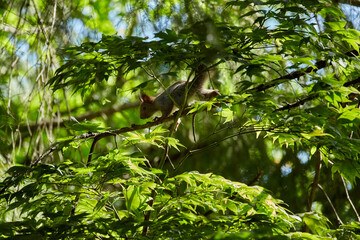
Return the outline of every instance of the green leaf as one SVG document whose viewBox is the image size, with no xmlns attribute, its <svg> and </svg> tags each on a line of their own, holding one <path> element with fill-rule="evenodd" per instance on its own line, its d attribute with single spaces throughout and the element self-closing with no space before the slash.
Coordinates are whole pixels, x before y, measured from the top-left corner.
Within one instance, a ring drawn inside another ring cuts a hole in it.
<svg viewBox="0 0 360 240">
<path fill-rule="evenodd" d="M 169 146 L 173 147 L 178 151 L 180 151 L 178 147 L 178 146 L 186 148 L 183 144 L 181 144 L 179 140 L 175 138 L 169 137 L 165 138 L 167 139 Z"/>
<path fill-rule="evenodd" d="M 359 47 L 360 41 L 358 39 L 354 39 L 344 38 L 342 39 L 347 42 L 350 46 L 358 52 L 359 52 Z"/>
<path fill-rule="evenodd" d="M 312 146 L 310 152 L 311 155 L 314 155 L 317 150 L 317 147 L 316 146 Z"/>
<path fill-rule="evenodd" d="M 317 129 L 317 127 L 314 131 L 313 129 L 313 132 L 309 133 L 301 133 L 302 136 L 307 139 L 310 139 L 314 137 L 329 136 L 333 138 L 335 137 L 330 134 L 326 133 L 324 133 L 322 129 Z"/>
<path fill-rule="evenodd" d="M 148 199 L 148 197 L 143 195 L 141 191 L 140 190 L 139 186 L 131 185 L 125 190 L 125 194 L 126 206 L 129 212 L 130 210 L 138 214 L 140 213 L 142 209 L 145 209 L 146 205 L 147 204 L 145 204 Z"/>
<path fill-rule="evenodd" d="M 179 175 L 178 175 L 174 178 L 181 180 L 185 181 L 185 182 L 191 186 L 195 186 L 196 184 L 195 180 L 193 179 L 193 175 L 188 173 L 184 173 Z"/>
<path fill-rule="evenodd" d="M 346 18 L 343 13 L 339 8 L 327 6 L 325 7 L 323 7 L 319 12 L 320 15 L 324 18 L 325 18 L 329 15 L 331 17 L 336 17 L 338 19 L 342 18 Z"/>
<path fill-rule="evenodd" d="M 344 30 L 347 23 L 346 21 L 338 21 L 336 22 L 326 22 L 327 25 L 334 31 Z"/>
<path fill-rule="evenodd" d="M 351 183 L 355 183 L 356 178 L 360 178 L 360 165 L 358 162 L 354 162 L 347 160 L 343 161 L 338 161 L 332 166 L 331 170 L 333 174 L 336 172 L 340 173 L 343 176 Z"/>
<path fill-rule="evenodd" d="M 285 235 L 287 236 L 291 239 L 298 240 L 310 240 L 329 239 L 329 240 L 333 238 L 325 238 L 321 237 L 321 239 L 319 236 L 311 234 L 312 233 L 300 232 L 292 232 L 294 233 L 289 233 Z"/>
<path fill-rule="evenodd" d="M 223 109 L 219 112 L 214 115 L 217 115 L 221 117 L 224 117 L 225 119 L 224 123 L 230 122 L 233 121 L 234 115 L 233 111 L 229 108 L 224 108 L 226 109 Z"/>
<path fill-rule="evenodd" d="M 316 68 L 316 67 L 313 63 L 312 61 L 314 61 L 314 58 L 312 57 L 296 57 L 298 58 L 294 58 L 288 59 L 296 63 L 300 63 L 308 65 L 313 67 Z"/>
<path fill-rule="evenodd" d="M 305 213 L 303 216 L 303 220 L 305 224 L 309 227 L 312 232 L 322 236 L 326 236 L 326 232 L 329 228 L 328 223 L 329 225 L 329 220 L 325 217 L 317 213 Z"/>
<path fill-rule="evenodd" d="M 135 87 L 131 89 L 131 93 L 133 93 L 139 90 L 141 90 L 145 88 L 146 88 L 147 85 L 151 82 L 153 82 L 153 80 L 150 80 L 143 82 Z"/>
<path fill-rule="evenodd" d="M 348 120 L 350 122 L 354 121 L 356 119 L 360 118 L 360 109 L 356 108 L 351 108 L 353 109 L 343 112 L 338 118 L 339 120 L 342 119 Z"/>
</svg>

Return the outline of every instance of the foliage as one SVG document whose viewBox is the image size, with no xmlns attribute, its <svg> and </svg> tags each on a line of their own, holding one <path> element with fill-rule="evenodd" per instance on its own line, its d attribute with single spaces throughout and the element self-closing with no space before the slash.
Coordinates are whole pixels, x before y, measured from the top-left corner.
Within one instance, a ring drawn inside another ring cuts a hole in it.
<svg viewBox="0 0 360 240">
<path fill-rule="evenodd" d="M 360 33 L 354 25 L 355 20 L 344 4 L 329 0 L 297 1 L 221 1 L 90 1 L 36 1 L 8 2 L 6 8 L 1 8 L 1 62 L 0 109 L 1 171 L 5 173 L 0 182 L 0 237 L 5 238 L 26 238 L 75 239 L 80 238 L 156 239 L 360 239 L 360 218 L 357 211 L 360 201 L 360 193 L 356 185 L 360 176 L 359 109 L 359 56 Z M 209 85 L 220 90 L 222 95 L 206 103 L 199 102 L 169 118 L 149 123 L 139 119 L 136 101 L 138 92 L 156 92 L 181 78 L 189 80 L 193 78 L 198 67 L 204 64 L 211 70 Z M 167 121 L 183 119 L 177 132 L 173 123 L 166 129 Z"/>
<path fill-rule="evenodd" d="M 286 236 L 289 231 L 295 228 L 294 223 L 301 224 L 301 219 L 288 213 L 286 209 L 280 206 L 281 202 L 273 198 L 261 187 L 250 187 L 244 184 L 230 181 L 216 175 L 193 172 L 182 173 L 173 177 L 166 176 L 159 170 L 145 167 L 146 159 L 133 157 L 116 150 L 104 156 L 97 158 L 89 169 L 81 164 L 68 160 L 56 166 L 49 164 L 40 164 L 33 168 L 18 166 L 10 168 L 8 173 L 12 175 L 5 179 L 4 184 L 12 189 L 11 193 L 3 195 L 4 199 L 12 203 L 6 211 L 10 212 L 16 209 L 26 215 L 23 225 L 16 222 L 8 222 L 1 225 L 2 237 L 12 237 L 15 232 L 24 237 L 29 235 L 34 236 L 56 238 L 97 237 L 128 238 L 132 236 L 138 239 L 194 238 L 199 239 L 207 238 L 224 239 L 231 237 L 236 237 L 240 239 L 252 237 Z M 72 211 L 74 207 L 74 198 L 78 203 L 76 216 Z M 19 182 L 23 182 L 21 190 L 15 190 Z M 324 224 L 315 223 L 310 226 L 320 227 Z M 150 215 L 153 220 L 148 220 Z"/>
</svg>

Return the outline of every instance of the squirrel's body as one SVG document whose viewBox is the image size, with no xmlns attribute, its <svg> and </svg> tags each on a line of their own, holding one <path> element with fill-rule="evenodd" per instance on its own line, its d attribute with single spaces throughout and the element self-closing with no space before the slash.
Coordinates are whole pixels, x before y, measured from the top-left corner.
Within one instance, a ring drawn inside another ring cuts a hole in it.
<svg viewBox="0 0 360 240">
<path fill-rule="evenodd" d="M 152 97 L 142 93 L 141 100 L 142 102 L 140 106 L 140 118 L 143 119 L 151 117 L 156 111 L 161 111 L 162 115 L 162 118 L 169 116 L 172 112 L 176 106 L 181 106 L 184 102 L 185 95 L 187 86 L 186 81 L 178 81 L 170 86 L 162 93 L 156 97 Z M 207 101 L 221 94 L 216 90 L 205 89 L 204 86 L 208 78 L 208 73 L 204 65 L 200 65 L 197 70 L 194 79 L 188 83 L 187 104 L 195 98 L 200 100 Z M 175 105 L 173 101 L 175 101 Z M 169 94 L 171 97 L 170 99 Z"/>
</svg>

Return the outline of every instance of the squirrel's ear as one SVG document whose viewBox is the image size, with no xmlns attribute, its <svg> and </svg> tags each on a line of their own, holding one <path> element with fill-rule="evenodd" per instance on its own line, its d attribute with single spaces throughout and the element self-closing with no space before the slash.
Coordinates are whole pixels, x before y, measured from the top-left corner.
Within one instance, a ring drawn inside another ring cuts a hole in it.
<svg viewBox="0 0 360 240">
<path fill-rule="evenodd" d="M 143 92 L 140 96 L 140 101 L 143 102 L 151 102 L 151 97 L 147 95 L 144 93 Z"/>
</svg>

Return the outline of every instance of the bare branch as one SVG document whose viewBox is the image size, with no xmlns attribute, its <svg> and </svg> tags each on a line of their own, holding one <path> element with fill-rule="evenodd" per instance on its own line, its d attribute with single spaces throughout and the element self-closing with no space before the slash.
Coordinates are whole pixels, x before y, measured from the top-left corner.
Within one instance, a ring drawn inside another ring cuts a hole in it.
<svg viewBox="0 0 360 240">
<path fill-rule="evenodd" d="M 353 203 L 349 195 L 349 193 L 344 179 L 340 173 L 340 177 L 343 183 L 346 195 L 347 198 L 352 208 L 356 215 L 359 222 L 360 222 L 360 218 L 359 214 L 356 209 L 356 208 Z"/>
<path fill-rule="evenodd" d="M 343 223 L 338 214 L 334 206 L 331 201 L 331 200 L 325 191 L 322 187 L 322 186 L 318 184 L 318 186 L 317 187 L 323 192 L 329 203 L 336 216 L 337 219 L 340 225 L 343 225 Z"/>
</svg>

